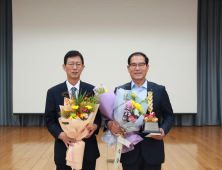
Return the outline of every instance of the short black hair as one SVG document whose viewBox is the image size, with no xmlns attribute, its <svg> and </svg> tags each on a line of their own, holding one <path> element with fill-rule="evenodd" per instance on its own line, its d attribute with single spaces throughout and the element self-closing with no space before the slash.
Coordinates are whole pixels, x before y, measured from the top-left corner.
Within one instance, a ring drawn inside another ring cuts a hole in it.
<svg viewBox="0 0 222 170">
<path fill-rule="evenodd" d="M 70 50 L 72 51 L 67 52 L 64 58 L 64 65 L 66 65 L 68 57 L 69 58 L 70 57 L 74 57 L 79 56 L 80 57 L 82 61 L 82 65 L 84 65 L 84 60 L 82 54 L 79 52 L 74 50 Z"/>
<path fill-rule="evenodd" d="M 128 65 L 130 65 L 130 61 L 133 56 L 141 55 L 142 56 L 145 58 L 145 62 L 147 66 L 149 62 L 149 59 L 148 58 L 144 53 L 140 52 L 136 52 L 132 54 L 131 54 L 128 59 Z"/>
</svg>

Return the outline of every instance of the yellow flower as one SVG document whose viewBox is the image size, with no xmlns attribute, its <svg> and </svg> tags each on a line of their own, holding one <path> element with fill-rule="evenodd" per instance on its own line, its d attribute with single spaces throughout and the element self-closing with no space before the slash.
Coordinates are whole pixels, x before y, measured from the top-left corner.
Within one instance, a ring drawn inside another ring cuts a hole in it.
<svg viewBox="0 0 222 170">
<path fill-rule="evenodd" d="M 135 103 L 136 104 L 134 100 L 131 100 L 133 106 L 135 107 Z"/>
<path fill-rule="evenodd" d="M 71 110 L 65 110 L 67 112 Z"/>
<path fill-rule="evenodd" d="M 72 120 L 72 116 L 70 116 L 69 119 Z"/>
<path fill-rule="evenodd" d="M 136 109 L 138 109 L 139 110 L 142 106 L 138 103 L 135 104 Z"/>
<path fill-rule="evenodd" d="M 80 116 L 82 120 L 84 117 L 84 113 L 80 113 L 82 114 Z"/>
<path fill-rule="evenodd" d="M 108 89 L 106 87 L 105 92 L 108 92 Z"/>
<path fill-rule="evenodd" d="M 92 106 L 89 105 L 85 106 L 85 107 L 90 110 L 91 108 L 92 110 Z"/>
<path fill-rule="evenodd" d="M 74 119 L 77 119 L 78 117 L 79 116 L 75 116 Z"/>
<path fill-rule="evenodd" d="M 78 107 L 80 106 L 71 106 L 71 108 L 76 109 L 80 108 Z"/>
</svg>

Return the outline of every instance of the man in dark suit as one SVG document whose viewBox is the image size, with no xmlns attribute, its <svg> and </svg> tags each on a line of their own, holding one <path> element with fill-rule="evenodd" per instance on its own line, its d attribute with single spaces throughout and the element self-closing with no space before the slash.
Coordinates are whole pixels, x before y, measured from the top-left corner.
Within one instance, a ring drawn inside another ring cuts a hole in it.
<svg viewBox="0 0 222 170">
<path fill-rule="evenodd" d="M 55 139 L 54 152 L 54 160 L 58 170 L 69 170 L 72 168 L 66 165 L 66 161 L 65 159 L 68 146 L 76 140 L 68 137 L 66 133 L 62 130 L 60 125 L 58 121 L 60 109 L 59 106 L 64 104 L 64 96 L 61 94 L 68 91 L 70 94 L 74 93 L 77 95 L 81 92 L 82 95 L 85 92 L 90 95 L 87 97 L 89 97 L 93 94 L 93 90 L 94 86 L 84 82 L 80 81 L 80 76 L 85 66 L 84 64 L 84 60 L 81 54 L 77 51 L 70 51 L 64 56 L 64 61 L 63 68 L 67 75 L 67 81 L 57 85 L 49 89 L 47 93 L 45 113 L 45 117 L 46 125 L 49 131 Z M 89 133 L 83 140 L 85 143 L 85 150 L 84 154 L 82 170 L 95 170 L 96 163 L 96 159 L 100 156 L 99 152 L 96 138 L 95 134 L 99 134 L 98 133 L 101 123 L 101 118 L 98 110 L 93 126 L 89 129 Z M 66 97 L 71 97 L 68 93 Z"/>
<path fill-rule="evenodd" d="M 164 86 L 153 83 L 146 80 L 146 75 L 149 69 L 149 65 L 148 64 L 149 60 L 145 54 L 137 52 L 130 55 L 128 59 L 128 65 L 127 67 L 131 77 L 132 81 L 122 86 L 117 87 L 122 88 L 126 90 L 130 90 L 143 100 L 147 97 L 147 92 L 152 90 L 153 94 L 153 111 L 158 119 L 159 129 L 162 133 L 160 136 L 154 135 L 150 137 L 143 137 L 146 135 L 141 134 L 143 140 L 134 146 L 134 150 L 128 152 L 121 155 L 121 162 L 124 170 L 161 170 L 161 165 L 164 161 L 165 157 L 164 152 L 164 146 L 163 139 L 170 129 L 174 121 L 174 117 L 172 108 L 170 103 L 169 98 Z M 107 124 L 108 127 L 114 135 L 119 136 L 117 135 L 122 133 L 117 122 L 113 121 L 108 121 Z M 161 123 L 161 117 L 163 117 L 163 121 Z"/>
</svg>

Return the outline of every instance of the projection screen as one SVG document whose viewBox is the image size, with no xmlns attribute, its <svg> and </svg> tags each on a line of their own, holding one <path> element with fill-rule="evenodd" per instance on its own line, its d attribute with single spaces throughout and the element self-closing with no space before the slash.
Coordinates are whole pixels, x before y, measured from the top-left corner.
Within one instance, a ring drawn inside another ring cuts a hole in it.
<svg viewBox="0 0 222 170">
<path fill-rule="evenodd" d="M 13 113 L 44 113 L 47 89 L 66 80 L 66 74 L 62 68 L 64 55 L 70 50 L 77 50 L 81 52 L 85 60 L 85 68 L 81 76 L 82 81 L 95 85 L 104 84 L 110 91 L 116 87 L 131 81 L 127 68 L 127 60 L 130 54 L 134 52 L 143 52 L 149 57 L 150 63 L 150 67 L 147 76 L 147 80 L 165 86 L 170 98 L 174 113 L 197 113 L 197 0 L 111 0 L 33 0 L 13 0 Z"/>
</svg>

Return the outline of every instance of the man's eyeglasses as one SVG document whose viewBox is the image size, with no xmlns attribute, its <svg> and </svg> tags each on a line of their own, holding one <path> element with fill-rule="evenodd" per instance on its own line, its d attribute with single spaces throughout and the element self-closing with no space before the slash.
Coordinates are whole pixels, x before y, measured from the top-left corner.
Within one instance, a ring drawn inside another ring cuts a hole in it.
<svg viewBox="0 0 222 170">
<path fill-rule="evenodd" d="M 137 63 L 132 63 L 128 65 L 130 66 L 129 67 L 132 69 L 136 69 L 137 65 L 140 69 L 144 69 L 146 67 L 146 63 L 142 63 L 136 64 Z"/>
<path fill-rule="evenodd" d="M 75 67 L 74 66 L 75 64 L 77 69 L 78 68 L 82 67 L 82 63 L 75 63 L 69 62 L 71 63 L 67 63 L 67 66 L 71 68 Z"/>
</svg>

